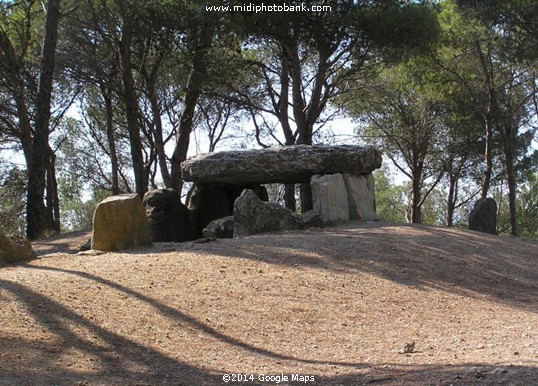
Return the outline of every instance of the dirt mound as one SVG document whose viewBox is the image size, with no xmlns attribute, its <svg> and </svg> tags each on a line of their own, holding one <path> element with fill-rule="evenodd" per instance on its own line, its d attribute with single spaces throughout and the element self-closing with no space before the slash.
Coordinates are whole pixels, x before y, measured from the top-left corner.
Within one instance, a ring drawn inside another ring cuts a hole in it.
<svg viewBox="0 0 538 386">
<path fill-rule="evenodd" d="M 0 385 L 50 384 L 67 385 L 224 385 L 223 376 L 232 373 L 230 384 L 277 384 L 350 385 L 508 385 L 538 384 L 538 256 L 535 243 L 453 229 L 354 223 L 335 228 L 273 234 L 204 243 L 158 243 L 151 249 L 95 255 L 50 254 L 28 264 L 0 269 Z"/>
</svg>

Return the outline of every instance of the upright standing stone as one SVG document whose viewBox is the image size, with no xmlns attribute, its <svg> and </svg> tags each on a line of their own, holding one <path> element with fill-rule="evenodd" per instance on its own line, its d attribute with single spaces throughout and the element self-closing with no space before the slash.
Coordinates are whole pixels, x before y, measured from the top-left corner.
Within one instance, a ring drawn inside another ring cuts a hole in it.
<svg viewBox="0 0 538 386">
<path fill-rule="evenodd" d="M 345 174 L 343 175 L 343 176 L 347 191 L 349 202 L 350 219 L 371 220 L 378 220 L 375 202 L 375 182 L 372 174 L 361 175 Z"/>
<path fill-rule="evenodd" d="M 180 242 L 189 241 L 195 239 L 194 234 L 194 230 L 191 211 L 181 202 L 177 191 L 173 189 L 157 189 L 146 192 L 143 201 L 145 207 L 153 242 Z"/>
<path fill-rule="evenodd" d="M 140 197 L 136 194 L 124 194 L 110 197 L 99 203 L 95 211 L 93 219 L 92 249 L 107 251 L 115 251 L 144 246 L 152 245 L 152 241 L 144 206 Z"/>
<path fill-rule="evenodd" d="M 469 229 L 472 230 L 490 234 L 497 235 L 497 205 L 495 200 L 491 198 L 482 198 L 476 202 L 474 207 L 471 212 L 469 216 Z"/>
<path fill-rule="evenodd" d="M 321 218 L 324 223 L 336 223 L 350 220 L 349 213 L 349 200 L 344 180 L 342 174 L 338 174 L 326 175 L 321 176 L 317 175 L 313 176 L 311 182 L 314 210 L 320 214 Z"/>
</svg>

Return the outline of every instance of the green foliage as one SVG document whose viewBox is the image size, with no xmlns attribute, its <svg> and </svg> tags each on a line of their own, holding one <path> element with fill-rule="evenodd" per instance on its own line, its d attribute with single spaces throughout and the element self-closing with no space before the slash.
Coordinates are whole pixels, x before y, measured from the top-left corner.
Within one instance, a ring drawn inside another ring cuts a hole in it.
<svg viewBox="0 0 538 386">
<path fill-rule="evenodd" d="M 510 52 L 512 57 L 518 60 L 525 61 L 535 61 L 538 57 L 538 3 L 533 0 L 490 0 L 486 1 L 466 0 L 455 0 L 462 11 L 475 18 L 495 27 L 496 29 L 508 32 L 506 41 L 504 46 Z"/>
<path fill-rule="evenodd" d="M 435 188 L 428 196 L 425 200 L 422 206 L 422 223 L 427 225 L 442 226 L 446 225 L 446 216 L 447 208 L 446 197 L 446 193 L 440 189 Z"/>
<path fill-rule="evenodd" d="M 519 193 L 517 209 L 518 213 L 518 227 L 520 234 L 520 236 L 538 238 L 538 173 L 534 173 L 529 176 L 528 181 L 521 189 Z"/>
<path fill-rule="evenodd" d="M 95 105 L 88 105 L 87 127 L 82 122 L 72 119 L 65 120 L 63 125 L 58 130 L 55 141 L 58 145 L 57 159 L 59 179 L 65 184 L 69 181 L 74 181 L 67 183 L 77 186 L 80 193 L 87 189 L 102 190 L 110 190 L 111 185 L 111 176 L 108 156 L 109 151 L 106 139 L 106 134 L 99 125 L 99 121 L 95 121 L 92 115 L 101 111 L 94 111 Z M 117 145 L 121 168 L 127 168 L 129 164 L 128 146 L 121 132 L 117 131 L 116 135 L 118 136 Z M 121 182 L 121 191 L 129 191 L 129 180 L 126 176 Z"/>
<path fill-rule="evenodd" d="M 69 119 L 59 128 L 54 141 L 58 146 L 58 192 L 60 203 L 60 211 L 62 231 L 73 231 L 90 229 L 92 225 L 92 218 L 95 207 L 101 200 L 110 195 L 111 179 L 110 170 L 108 162 L 106 136 L 99 124 L 92 115 L 101 113 L 95 105 L 89 104 L 86 118 L 88 126 L 84 126 L 81 122 L 74 119 Z M 120 158 L 120 165 L 125 168 L 128 161 L 127 149 L 123 141 L 118 137 L 118 147 Z M 124 192 L 128 188 L 127 183 L 129 179 L 124 178 L 120 187 Z"/>
<path fill-rule="evenodd" d="M 87 195 L 87 192 L 83 192 L 74 180 L 59 180 L 59 195 L 61 202 L 61 218 L 62 232 L 67 232 L 85 230 L 91 229 L 93 216 L 96 206 L 105 198 L 111 195 L 109 191 L 95 191 L 91 192 L 91 197 L 84 199 L 83 197 Z"/>
<path fill-rule="evenodd" d="M 25 227 L 25 209 L 26 203 L 25 199 L 26 189 L 26 173 L 15 166 L 14 168 L 8 169 L 0 168 L 0 233 L 5 234 L 14 234 L 23 236 Z"/>
<path fill-rule="evenodd" d="M 386 167 L 381 168 L 383 169 L 377 170 L 373 174 L 375 179 L 376 189 L 376 210 L 378 215 L 382 220 L 393 223 L 404 223 L 408 222 L 408 215 L 409 209 L 407 199 L 409 188 L 401 185 L 395 185 L 390 176 L 389 172 Z"/>
<path fill-rule="evenodd" d="M 411 192 L 412 188 L 409 182 L 402 184 L 396 184 L 391 176 L 390 171 L 385 167 L 373 173 L 376 183 L 376 208 L 378 216 L 383 220 L 393 223 L 406 223 L 411 222 Z M 446 215 L 446 194 L 440 189 L 434 189 L 423 202 L 422 207 L 422 223 L 428 225 L 442 226 L 445 225 Z"/>
</svg>

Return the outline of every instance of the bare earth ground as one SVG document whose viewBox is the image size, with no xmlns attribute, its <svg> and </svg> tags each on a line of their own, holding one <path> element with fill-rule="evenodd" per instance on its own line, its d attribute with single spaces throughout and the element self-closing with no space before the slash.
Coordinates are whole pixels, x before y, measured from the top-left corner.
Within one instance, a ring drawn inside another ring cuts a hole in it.
<svg viewBox="0 0 538 386">
<path fill-rule="evenodd" d="M 71 254 L 50 252 L 75 250 L 88 239 L 88 233 L 63 236 L 34 245 L 42 258 L 27 264 L 0 268 L 0 385 L 224 385 L 223 374 L 244 374 L 228 384 L 240 385 L 303 384 L 306 375 L 310 385 L 538 385 L 538 244 L 521 240 L 511 240 L 462 230 L 417 226 L 353 223 L 334 228 L 282 233 L 204 243 L 158 243 L 152 249 L 100 254 Z M 267 375 L 279 376 L 267 382 Z"/>
</svg>

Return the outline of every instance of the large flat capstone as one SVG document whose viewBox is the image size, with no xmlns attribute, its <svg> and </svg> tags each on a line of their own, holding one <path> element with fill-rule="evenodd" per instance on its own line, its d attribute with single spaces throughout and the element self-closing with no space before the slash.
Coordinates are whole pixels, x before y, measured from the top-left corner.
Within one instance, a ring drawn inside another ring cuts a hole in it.
<svg viewBox="0 0 538 386">
<path fill-rule="evenodd" d="M 313 175 L 322 174 L 348 173 L 358 175 L 370 173 L 381 166 L 381 152 L 371 146 L 319 146 L 298 145 L 257 150 L 229 151 L 198 155 L 185 161 L 181 165 L 183 180 L 199 183 L 223 183 L 232 184 L 255 183 L 294 183 L 309 182 Z"/>
</svg>

